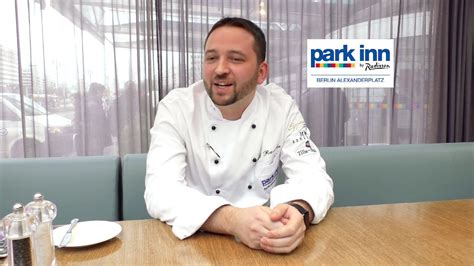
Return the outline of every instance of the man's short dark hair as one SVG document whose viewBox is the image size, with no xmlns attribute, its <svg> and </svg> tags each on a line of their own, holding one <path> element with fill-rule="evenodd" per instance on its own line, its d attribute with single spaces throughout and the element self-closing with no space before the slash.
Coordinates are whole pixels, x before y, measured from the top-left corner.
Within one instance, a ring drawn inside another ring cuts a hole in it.
<svg viewBox="0 0 474 266">
<path fill-rule="evenodd" d="M 215 23 L 207 35 L 205 40 L 204 45 L 205 46 L 210 35 L 213 31 L 223 26 L 236 27 L 243 29 L 251 34 L 254 38 L 254 49 L 257 55 L 257 61 L 260 63 L 264 61 L 266 57 L 266 43 L 265 36 L 262 30 L 255 24 L 251 21 L 246 19 L 235 17 L 224 17 Z"/>
</svg>

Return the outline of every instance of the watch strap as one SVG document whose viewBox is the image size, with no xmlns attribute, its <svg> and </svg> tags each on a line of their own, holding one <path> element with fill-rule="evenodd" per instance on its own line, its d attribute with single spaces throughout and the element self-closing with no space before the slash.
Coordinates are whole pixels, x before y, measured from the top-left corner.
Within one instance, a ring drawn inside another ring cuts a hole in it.
<svg viewBox="0 0 474 266">
<path fill-rule="evenodd" d="M 308 229 L 310 224 L 309 217 L 309 211 L 307 209 L 300 205 L 296 203 L 290 202 L 289 205 L 297 209 L 303 216 L 304 222 L 307 230 L 307 227 Z"/>
</svg>

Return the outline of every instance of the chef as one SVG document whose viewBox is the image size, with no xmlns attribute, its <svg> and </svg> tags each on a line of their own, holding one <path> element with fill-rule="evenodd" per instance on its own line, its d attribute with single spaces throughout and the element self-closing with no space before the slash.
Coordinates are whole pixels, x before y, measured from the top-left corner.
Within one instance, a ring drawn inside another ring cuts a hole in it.
<svg viewBox="0 0 474 266">
<path fill-rule="evenodd" d="M 151 143 L 147 161 L 146 187 L 144 195 L 149 215 L 171 225 L 173 233 L 180 239 L 185 239 L 200 230 L 233 236 L 248 247 L 274 253 L 289 253 L 302 243 L 306 229 L 324 218 L 334 199 L 332 179 L 326 174 L 324 162 L 317 148 L 310 138 L 310 133 L 299 110 L 294 101 L 284 90 L 275 84 L 261 85 L 267 77 L 269 64 L 265 61 L 266 43 L 264 35 L 260 28 L 250 21 L 242 18 L 223 18 L 214 25 L 208 34 L 204 46 L 203 79 L 186 88 L 173 89 L 159 104 L 154 126 L 151 130 Z M 279 185 L 279 176 L 283 176 L 279 168 L 280 164 L 286 179 Z"/>
</svg>

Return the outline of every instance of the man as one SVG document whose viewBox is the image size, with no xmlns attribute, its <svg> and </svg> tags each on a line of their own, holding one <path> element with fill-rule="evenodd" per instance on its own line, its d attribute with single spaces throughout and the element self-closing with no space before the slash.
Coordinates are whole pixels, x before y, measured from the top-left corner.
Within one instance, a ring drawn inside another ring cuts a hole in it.
<svg viewBox="0 0 474 266">
<path fill-rule="evenodd" d="M 317 223 L 322 220 L 333 201 L 333 183 L 325 171 L 325 164 L 316 147 L 309 137 L 309 132 L 295 103 L 283 89 L 273 84 L 265 86 L 259 85 L 267 78 L 268 66 L 265 60 L 266 44 L 263 32 L 252 22 L 239 18 L 223 18 L 214 25 L 206 38 L 202 80 L 186 88 L 174 89 L 160 102 L 154 126 L 151 130 L 151 144 L 147 160 L 145 199 L 149 214 L 173 226 L 173 232 L 180 240 L 190 236 L 199 230 L 232 235 L 249 247 L 275 253 L 289 253 L 302 243 L 305 232 L 310 223 Z M 276 186 L 279 162 L 287 177 L 284 184 Z"/>
</svg>

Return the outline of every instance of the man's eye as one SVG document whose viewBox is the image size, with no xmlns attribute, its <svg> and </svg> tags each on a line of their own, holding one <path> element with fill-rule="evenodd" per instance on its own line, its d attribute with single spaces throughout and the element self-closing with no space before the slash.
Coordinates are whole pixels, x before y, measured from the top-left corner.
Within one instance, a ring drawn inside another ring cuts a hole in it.
<svg viewBox="0 0 474 266">
<path fill-rule="evenodd" d="M 207 61 L 213 61 L 218 57 L 213 56 L 209 56 L 204 59 Z"/>
<path fill-rule="evenodd" d="M 239 58 L 236 57 L 231 59 L 234 61 L 237 62 L 243 62 L 244 61 L 243 58 Z"/>
</svg>

